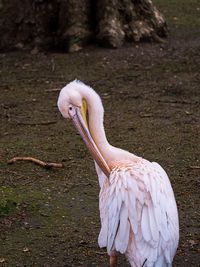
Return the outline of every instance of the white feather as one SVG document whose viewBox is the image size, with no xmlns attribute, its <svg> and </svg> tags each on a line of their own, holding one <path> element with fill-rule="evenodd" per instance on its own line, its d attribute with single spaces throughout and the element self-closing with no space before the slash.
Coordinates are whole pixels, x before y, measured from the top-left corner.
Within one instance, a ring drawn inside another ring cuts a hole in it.
<svg viewBox="0 0 200 267">
<path fill-rule="evenodd" d="M 149 242 L 150 241 L 152 237 L 151 234 L 150 225 L 148 213 L 148 209 L 146 205 L 143 206 L 142 215 L 142 219 L 141 223 L 142 231 L 143 236 L 146 242 Z"/>
<path fill-rule="evenodd" d="M 129 240 L 130 226 L 128 219 L 128 210 L 125 206 L 125 204 L 123 204 L 121 209 L 120 216 L 119 228 L 118 229 L 115 241 L 115 249 L 121 253 L 125 253 L 126 252 Z"/>
</svg>

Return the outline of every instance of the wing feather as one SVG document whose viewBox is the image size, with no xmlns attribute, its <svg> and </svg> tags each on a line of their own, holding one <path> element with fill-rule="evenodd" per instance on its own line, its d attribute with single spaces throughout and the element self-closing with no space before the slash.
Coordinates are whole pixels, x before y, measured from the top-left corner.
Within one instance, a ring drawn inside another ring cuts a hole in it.
<svg viewBox="0 0 200 267">
<path fill-rule="evenodd" d="M 116 235 L 115 244 L 115 249 L 121 253 L 125 253 L 126 250 L 128 245 L 129 240 L 130 228 L 130 224 L 128 218 L 128 210 L 125 205 L 123 202 L 121 210 L 120 215 L 119 227 Z"/>
<path fill-rule="evenodd" d="M 160 165 L 156 163 L 151 163 L 145 160 L 131 168 L 114 169 L 109 178 L 110 183 L 104 179 L 104 183 L 101 188 L 100 197 L 100 210 L 102 226 L 99 237 L 99 246 L 106 246 L 109 254 L 114 250 L 127 254 L 129 258 L 130 263 L 133 262 L 133 267 L 136 261 L 139 267 L 146 261 L 146 266 L 170 266 L 172 262 L 178 243 L 179 236 L 178 231 L 178 217 L 176 205 L 172 189 L 167 175 Z"/>
<path fill-rule="evenodd" d="M 146 205 L 143 206 L 142 215 L 142 219 L 141 224 L 143 237 L 144 239 L 147 243 L 150 242 L 151 238 L 152 238 L 151 234 L 150 225 L 148 213 L 148 209 Z"/>
<path fill-rule="evenodd" d="M 156 246 L 159 240 L 159 233 L 157 224 L 155 218 L 154 209 L 153 211 L 153 207 L 152 205 L 148 207 L 148 213 L 150 228 L 151 232 L 151 236 L 155 243 L 155 247 Z"/>
</svg>

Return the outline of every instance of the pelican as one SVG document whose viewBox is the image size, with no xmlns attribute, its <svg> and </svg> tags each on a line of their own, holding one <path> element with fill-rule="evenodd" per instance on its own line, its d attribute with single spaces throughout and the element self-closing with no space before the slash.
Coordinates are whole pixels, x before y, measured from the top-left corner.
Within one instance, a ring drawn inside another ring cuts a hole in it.
<svg viewBox="0 0 200 267">
<path fill-rule="evenodd" d="M 92 88 L 77 80 L 74 80 L 65 86 L 60 92 L 58 100 L 58 107 L 63 117 L 71 120 L 81 136 L 94 160 L 100 186 L 99 203 L 101 226 L 98 242 L 100 247 L 106 247 L 109 257 L 109 263 L 110 267 L 117 266 L 117 258 L 119 253 L 124 254 L 132 267 L 171 267 L 177 249 L 179 238 L 179 224 L 177 207 L 173 191 L 168 177 L 165 171 L 158 163 L 148 161 L 129 152 L 113 146 L 108 143 L 103 126 L 104 110 L 100 97 Z"/>
</svg>

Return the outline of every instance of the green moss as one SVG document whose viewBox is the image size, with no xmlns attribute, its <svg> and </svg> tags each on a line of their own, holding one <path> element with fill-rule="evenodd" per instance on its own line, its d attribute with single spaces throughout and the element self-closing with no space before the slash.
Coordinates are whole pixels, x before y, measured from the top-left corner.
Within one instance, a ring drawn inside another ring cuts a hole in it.
<svg viewBox="0 0 200 267">
<path fill-rule="evenodd" d="M 11 212 L 16 208 L 17 204 L 15 201 L 8 199 L 6 200 L 1 200 L 0 205 L 0 216 L 3 215 L 7 214 Z"/>
</svg>

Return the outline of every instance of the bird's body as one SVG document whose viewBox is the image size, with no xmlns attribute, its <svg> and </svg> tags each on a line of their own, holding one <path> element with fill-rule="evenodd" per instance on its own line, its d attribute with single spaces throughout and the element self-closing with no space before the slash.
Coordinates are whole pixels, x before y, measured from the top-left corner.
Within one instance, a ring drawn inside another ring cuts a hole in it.
<svg viewBox="0 0 200 267">
<path fill-rule="evenodd" d="M 124 150 L 111 146 L 106 139 L 103 123 L 103 107 L 100 99 L 93 89 L 77 81 L 73 81 L 62 89 L 59 97 L 58 104 L 60 110 L 64 117 L 70 117 L 72 120 L 79 119 L 73 123 L 79 131 L 94 158 L 97 173 L 99 178 L 100 190 L 99 202 L 101 222 L 101 229 L 98 240 L 100 247 L 107 247 L 107 251 L 111 258 L 110 266 L 116 266 L 116 252 L 124 253 L 132 267 L 168 267 L 172 266 L 172 262 L 178 245 L 179 235 L 178 214 L 173 191 L 168 176 L 159 164 L 148 161 Z M 77 108 L 82 109 L 82 104 L 84 100 L 87 104 L 86 108 L 87 112 L 81 112 L 83 119 L 81 119 Z M 92 149 L 90 146 L 90 137 L 94 143 Z M 94 154 L 96 149 L 99 154 Z M 80 123 L 81 128 L 76 125 Z M 70 105 L 75 109 L 72 110 Z"/>
<path fill-rule="evenodd" d="M 178 245 L 178 219 L 176 205 L 173 192 L 168 178 L 164 170 L 156 163 L 152 163 L 146 160 L 136 157 L 134 161 L 130 162 L 118 163 L 112 170 L 108 181 L 97 165 L 97 171 L 101 181 L 100 200 L 99 204 L 101 220 L 101 229 L 98 241 L 100 247 L 107 247 L 108 254 L 111 255 L 113 251 L 118 251 L 124 253 L 133 267 L 139 267 L 143 266 L 150 267 L 166 267 L 172 266 L 172 262 Z"/>
</svg>

